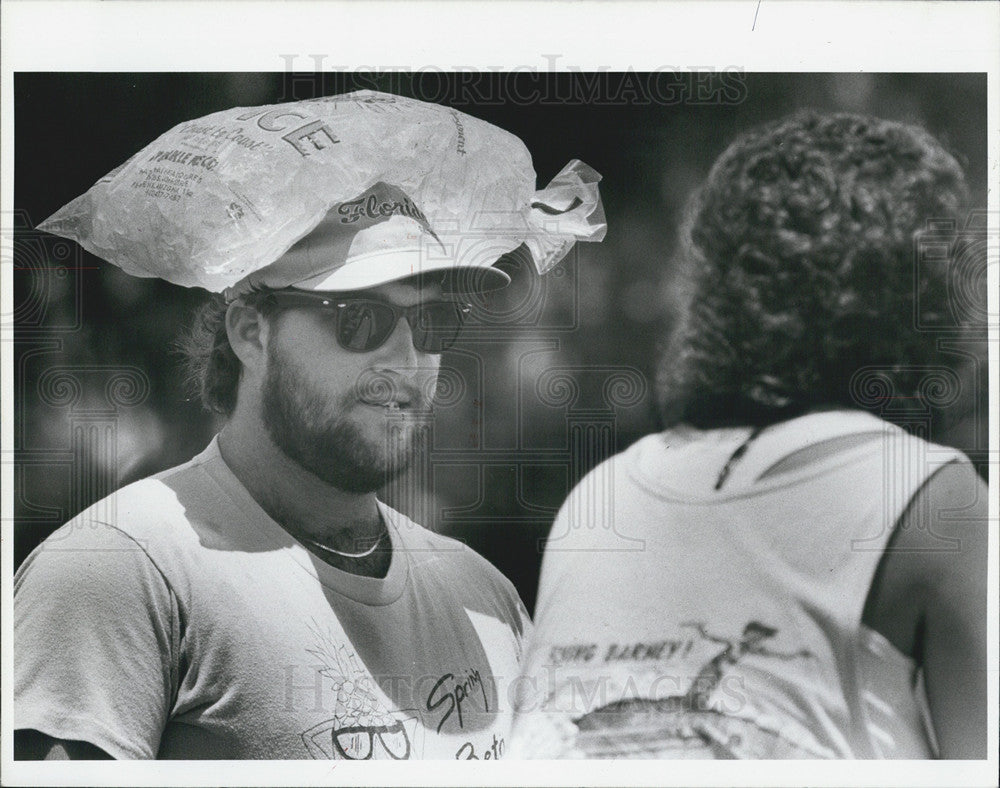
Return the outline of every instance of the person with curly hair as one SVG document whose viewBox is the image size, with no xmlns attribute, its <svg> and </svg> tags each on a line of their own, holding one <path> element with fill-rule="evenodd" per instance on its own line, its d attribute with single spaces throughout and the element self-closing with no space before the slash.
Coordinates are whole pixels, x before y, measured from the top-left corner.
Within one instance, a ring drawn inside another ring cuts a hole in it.
<svg viewBox="0 0 1000 788">
<path fill-rule="evenodd" d="M 744 133 L 726 149 L 689 205 L 683 230 L 687 304 L 657 363 L 658 404 L 665 428 L 597 467 L 574 489 L 559 513 L 546 549 L 513 749 L 524 755 L 596 757 L 851 758 L 983 758 L 986 753 L 986 634 L 987 488 L 963 454 L 908 432 L 883 418 L 889 396 L 926 404 L 929 388 L 954 378 L 933 334 L 915 327 L 914 304 L 919 298 L 922 326 L 950 324 L 947 259 L 916 267 L 915 247 L 929 221 L 957 220 L 970 201 L 963 170 L 939 142 L 918 126 L 852 115 L 802 112 Z M 751 631 L 770 648 L 733 648 Z"/>
</svg>

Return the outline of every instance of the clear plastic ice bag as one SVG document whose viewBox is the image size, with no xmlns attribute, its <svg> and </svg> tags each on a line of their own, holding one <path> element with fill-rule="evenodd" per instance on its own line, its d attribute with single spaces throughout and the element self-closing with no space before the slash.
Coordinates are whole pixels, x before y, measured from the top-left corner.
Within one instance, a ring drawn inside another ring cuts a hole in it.
<svg viewBox="0 0 1000 788">
<path fill-rule="evenodd" d="M 507 252 L 526 242 L 540 272 L 550 269 L 577 240 L 601 240 L 606 229 L 596 183 L 601 176 L 580 162 L 571 162 L 544 191 L 535 192 L 535 176 L 529 153 L 520 139 L 498 127 L 448 107 L 371 91 L 251 108 L 233 108 L 180 124 L 151 143 L 40 225 L 39 229 L 77 241 L 87 250 L 136 276 L 159 277 L 182 286 L 199 286 L 217 293 L 273 262 L 316 226 L 334 205 L 350 200 L 380 182 L 398 187 L 414 202 L 436 235 L 446 243 L 487 237 L 491 254 Z"/>
</svg>

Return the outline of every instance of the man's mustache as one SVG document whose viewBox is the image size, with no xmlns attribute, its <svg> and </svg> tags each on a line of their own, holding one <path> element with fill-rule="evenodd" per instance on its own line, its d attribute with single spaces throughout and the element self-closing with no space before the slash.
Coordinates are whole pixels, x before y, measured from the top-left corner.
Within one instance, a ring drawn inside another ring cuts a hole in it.
<svg viewBox="0 0 1000 788">
<path fill-rule="evenodd" d="M 432 408 L 437 388 L 437 375 L 431 376 L 422 384 L 415 379 L 415 373 L 421 372 L 426 374 L 426 370 L 414 368 L 386 370 L 368 369 L 359 375 L 354 387 L 354 395 L 356 399 L 367 404 L 410 410 L 428 410 Z"/>
</svg>

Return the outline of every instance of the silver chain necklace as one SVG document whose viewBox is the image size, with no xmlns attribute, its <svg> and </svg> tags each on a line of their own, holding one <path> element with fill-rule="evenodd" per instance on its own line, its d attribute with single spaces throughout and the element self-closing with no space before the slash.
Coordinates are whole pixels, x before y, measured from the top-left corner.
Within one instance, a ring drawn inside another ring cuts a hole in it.
<svg viewBox="0 0 1000 788">
<path fill-rule="evenodd" d="M 362 552 L 356 553 L 343 552 L 330 547 L 310 538 L 303 536 L 300 539 L 326 552 L 331 553 L 346 558 L 356 559 L 366 557 L 373 554 L 384 538 L 386 531 L 383 531 L 370 548 Z"/>
</svg>

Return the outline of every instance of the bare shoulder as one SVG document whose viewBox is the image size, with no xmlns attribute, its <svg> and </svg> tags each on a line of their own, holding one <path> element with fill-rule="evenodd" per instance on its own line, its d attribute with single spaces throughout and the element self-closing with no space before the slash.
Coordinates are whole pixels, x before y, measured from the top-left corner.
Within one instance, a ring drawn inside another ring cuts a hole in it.
<svg viewBox="0 0 1000 788">
<path fill-rule="evenodd" d="M 988 487 L 967 461 L 953 461 L 942 467 L 918 491 L 898 524 L 898 536 L 893 547 L 894 552 L 910 556 L 904 571 L 914 572 L 928 588 L 948 589 L 940 583 L 981 567 L 985 580 L 988 506 Z"/>
<path fill-rule="evenodd" d="M 954 461 L 942 467 L 919 489 L 896 525 L 875 576 L 864 611 L 864 622 L 885 636 L 903 653 L 920 660 L 922 647 L 918 639 L 929 608 L 945 606 L 975 607 L 978 599 L 986 591 L 988 487 L 967 461 Z"/>
</svg>

